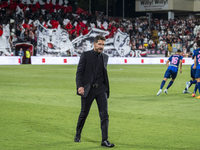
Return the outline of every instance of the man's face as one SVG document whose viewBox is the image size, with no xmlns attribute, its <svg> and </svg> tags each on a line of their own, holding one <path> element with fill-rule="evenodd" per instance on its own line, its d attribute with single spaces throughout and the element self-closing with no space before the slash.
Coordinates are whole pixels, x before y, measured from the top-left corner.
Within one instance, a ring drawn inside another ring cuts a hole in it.
<svg viewBox="0 0 200 150">
<path fill-rule="evenodd" d="M 95 52 L 100 53 L 103 51 L 105 43 L 106 42 L 102 40 L 98 40 L 98 42 L 96 44 L 94 41 L 94 48 Z"/>
</svg>

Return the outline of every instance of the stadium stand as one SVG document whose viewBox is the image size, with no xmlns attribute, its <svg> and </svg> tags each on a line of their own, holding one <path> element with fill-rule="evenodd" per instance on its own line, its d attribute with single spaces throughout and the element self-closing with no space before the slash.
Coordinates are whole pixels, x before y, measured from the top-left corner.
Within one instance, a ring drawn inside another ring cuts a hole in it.
<svg viewBox="0 0 200 150">
<path fill-rule="evenodd" d="M 199 30 L 195 30 L 195 26 L 199 26 L 200 20 L 196 19 L 186 19 L 177 20 L 179 19 L 169 20 L 157 19 L 155 18 L 151 20 L 151 26 L 149 26 L 148 20 L 136 18 L 128 18 L 124 19 L 120 18 L 108 18 L 101 12 L 97 12 L 93 15 L 84 10 L 80 8 L 72 8 L 72 6 L 62 5 L 57 4 L 53 5 L 52 2 L 41 5 L 38 2 L 34 4 L 24 4 L 19 1 L 1 1 L 0 4 L 1 9 L 0 14 L 0 33 L 3 32 L 1 26 L 9 24 L 11 39 L 13 45 L 20 42 L 28 42 L 32 44 L 36 47 L 37 45 L 37 24 L 40 22 L 44 27 L 52 29 L 60 27 L 66 30 L 69 34 L 70 40 L 72 40 L 81 35 L 85 35 L 93 28 L 97 28 L 109 31 L 109 35 L 105 38 L 112 38 L 115 34 L 118 29 L 125 33 L 128 33 L 130 36 L 130 46 L 134 49 L 142 49 L 146 48 L 151 49 L 166 49 L 172 46 L 172 44 L 180 44 L 187 49 L 188 54 L 190 51 L 189 47 L 192 41 L 198 40 L 200 34 Z"/>
</svg>

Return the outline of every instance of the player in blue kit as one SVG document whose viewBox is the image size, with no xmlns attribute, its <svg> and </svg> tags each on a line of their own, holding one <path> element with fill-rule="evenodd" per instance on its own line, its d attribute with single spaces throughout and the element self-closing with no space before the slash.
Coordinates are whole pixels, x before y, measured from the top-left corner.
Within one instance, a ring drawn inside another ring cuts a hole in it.
<svg viewBox="0 0 200 150">
<path fill-rule="evenodd" d="M 181 50 L 177 50 L 177 53 L 174 55 L 170 56 L 166 63 L 167 67 L 168 67 L 165 73 L 163 81 L 161 83 L 160 89 L 157 94 L 158 97 L 162 92 L 162 89 L 166 82 L 168 78 L 172 78 L 167 87 L 164 91 L 167 95 L 168 91 L 169 87 L 170 88 L 174 81 L 177 75 L 178 71 L 179 64 L 180 66 L 180 73 L 182 73 L 182 60 L 183 56 L 181 56 Z"/>
<path fill-rule="evenodd" d="M 193 69 L 197 69 L 196 70 L 195 78 L 197 79 L 197 83 L 199 92 L 200 94 L 200 48 L 199 48 L 195 50 L 194 53 L 194 64 Z M 197 41 L 197 46 L 200 47 L 200 40 Z M 200 99 L 200 95 L 197 97 L 196 98 Z"/>
<path fill-rule="evenodd" d="M 195 78 L 196 70 L 197 69 L 193 69 L 194 64 L 192 65 L 191 66 L 191 78 L 190 82 L 186 82 L 186 87 L 184 91 L 182 92 L 185 93 L 190 93 L 188 90 L 192 85 L 193 84 L 197 85 L 196 84 L 197 82 Z M 192 95 L 194 98 L 195 94 L 193 94 L 197 92 L 195 90 L 197 89 L 194 89 L 194 90 L 194 91 Z M 194 59 L 194 54 L 196 50 L 193 51 L 192 59 Z"/>
</svg>

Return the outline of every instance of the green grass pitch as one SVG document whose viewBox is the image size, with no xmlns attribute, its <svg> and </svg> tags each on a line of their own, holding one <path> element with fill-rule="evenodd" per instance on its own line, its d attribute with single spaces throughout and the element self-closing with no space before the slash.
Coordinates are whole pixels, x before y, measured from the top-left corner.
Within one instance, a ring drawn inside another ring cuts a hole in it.
<svg viewBox="0 0 200 150">
<path fill-rule="evenodd" d="M 81 143 L 74 143 L 75 130 L 80 110 L 80 97 L 76 95 L 75 77 L 77 65 L 20 65 L 18 66 L 0 66 L 0 150 L 86 150 L 107 149 L 100 146 L 101 138 L 100 121 L 96 102 L 94 101 L 82 132 Z M 158 91 L 167 65 L 108 65 L 108 73 L 109 77 L 111 94 L 108 100 L 109 122 L 109 136 L 108 140 L 115 145 L 114 149 L 124 150 L 128 149 L 135 150 L 200 150 L 200 100 L 194 98 L 189 94 L 182 94 L 185 87 L 185 83 L 190 80 L 190 65 L 184 65 L 182 74 L 179 73 L 172 87 L 168 90 L 168 94 L 163 93 L 159 96 L 156 95 Z M 168 80 L 163 89 L 165 89 L 170 80 Z M 192 92 L 194 88 L 194 84 L 189 91 Z"/>
</svg>

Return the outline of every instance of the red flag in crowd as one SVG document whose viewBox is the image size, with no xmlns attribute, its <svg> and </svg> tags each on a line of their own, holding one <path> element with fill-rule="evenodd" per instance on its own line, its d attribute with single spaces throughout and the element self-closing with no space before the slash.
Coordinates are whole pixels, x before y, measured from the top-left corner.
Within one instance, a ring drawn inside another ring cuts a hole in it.
<svg viewBox="0 0 200 150">
<path fill-rule="evenodd" d="M 81 30 L 81 28 L 78 23 L 75 28 L 78 30 Z"/>
<path fill-rule="evenodd" d="M 48 9 L 48 6 L 47 2 L 46 2 L 43 8 L 44 9 Z"/>
<path fill-rule="evenodd" d="M 85 11 L 79 7 L 78 8 L 76 12 L 78 14 L 82 13 L 83 12 Z"/>
<path fill-rule="evenodd" d="M 30 29 L 30 27 L 27 23 L 27 29 Z"/>
<path fill-rule="evenodd" d="M 31 4 L 30 6 L 33 13 L 36 12 L 37 8 L 35 7 Z"/>
<path fill-rule="evenodd" d="M 4 35 L 3 34 L 3 30 L 0 29 L 0 36 Z"/>
<path fill-rule="evenodd" d="M 120 22 L 119 21 L 118 17 L 117 19 L 115 19 L 116 22 Z"/>
<path fill-rule="evenodd" d="M 6 2 L 2 2 L 1 5 L 1 9 L 6 8 L 4 7 L 8 7 L 8 3 Z"/>
<path fill-rule="evenodd" d="M 113 34 L 117 29 L 116 27 L 112 26 L 111 32 L 112 30 Z"/>
<path fill-rule="evenodd" d="M 50 23 L 52 26 L 53 24 L 56 20 L 51 20 Z"/>
<path fill-rule="evenodd" d="M 50 20 L 52 21 L 50 22 L 52 25 L 52 29 L 58 28 L 59 22 L 54 20 Z"/>
<path fill-rule="evenodd" d="M 54 10 L 53 8 L 49 8 L 49 12 L 51 13 L 55 11 Z"/>
<path fill-rule="evenodd" d="M 22 26 L 25 28 L 27 28 L 27 24 L 25 22 Z"/>
<path fill-rule="evenodd" d="M 108 33 L 110 34 L 105 37 L 106 39 L 111 38 L 113 37 L 113 33 L 111 32 Z"/>
<path fill-rule="evenodd" d="M 87 15 L 89 13 L 87 11 L 83 11 L 83 14 Z"/>
<path fill-rule="evenodd" d="M 64 9 L 64 13 L 68 13 L 72 11 L 72 7 L 70 6 L 62 8 Z"/>
<path fill-rule="evenodd" d="M 73 27 L 70 22 L 65 26 L 66 30 L 67 28 L 68 30 L 73 28 Z"/>
<path fill-rule="evenodd" d="M 105 29 L 101 23 L 101 29 L 105 30 Z"/>
<path fill-rule="evenodd" d="M 77 37 L 78 35 L 79 37 L 81 28 L 78 23 L 75 28 L 77 31 Z"/>
<path fill-rule="evenodd" d="M 74 29 L 69 32 L 71 35 L 72 35 L 76 30 L 77 29 Z"/>
<path fill-rule="evenodd" d="M 85 35 L 89 33 L 87 25 L 86 27 L 82 32 L 83 35 Z"/>
<path fill-rule="evenodd" d="M 38 1 L 35 5 L 35 8 L 36 10 L 40 8 L 40 5 Z"/>
<path fill-rule="evenodd" d="M 111 29 L 112 25 L 110 22 L 107 29 Z"/>
<path fill-rule="evenodd" d="M 13 3 L 11 3 L 9 9 L 12 10 L 16 10 L 17 6 L 17 3 L 15 2 Z"/>
<path fill-rule="evenodd" d="M 52 43 L 48 43 L 48 47 L 51 48 L 53 48 L 53 44 Z"/>
<path fill-rule="evenodd" d="M 21 10 L 25 5 L 22 3 L 21 2 L 18 6 L 20 7 Z"/>
<path fill-rule="evenodd" d="M 46 24 L 47 23 L 44 23 L 44 27 L 47 28 L 48 28 Z"/>
<path fill-rule="evenodd" d="M 53 7 L 53 5 L 51 1 L 50 2 L 48 5 L 47 1 L 44 6 L 44 9 L 52 9 Z"/>
<path fill-rule="evenodd" d="M 58 2 L 55 6 L 56 11 L 57 10 L 59 9 L 63 9 L 62 8 L 61 4 L 60 6 Z"/>
<path fill-rule="evenodd" d="M 86 26 L 83 22 L 79 21 L 80 26 L 83 28 L 87 27 Z"/>
</svg>

